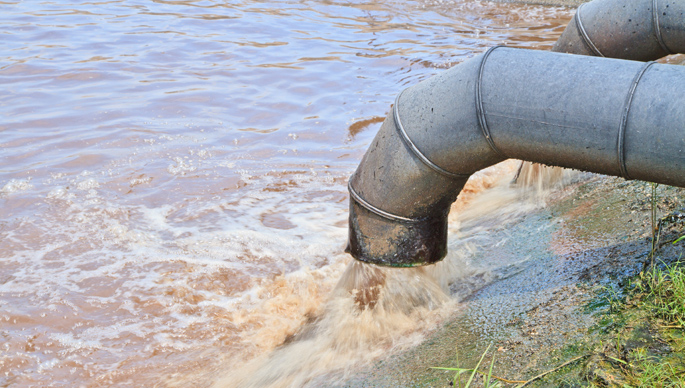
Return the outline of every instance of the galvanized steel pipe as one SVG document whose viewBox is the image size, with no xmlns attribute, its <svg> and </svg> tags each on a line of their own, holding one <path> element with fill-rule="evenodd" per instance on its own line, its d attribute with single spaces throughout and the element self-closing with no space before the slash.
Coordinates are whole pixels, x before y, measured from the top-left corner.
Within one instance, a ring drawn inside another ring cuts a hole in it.
<svg viewBox="0 0 685 388">
<path fill-rule="evenodd" d="M 550 165 L 685 187 L 685 67 L 501 47 L 498 47 L 405 90 L 401 93 L 349 183 L 350 195 L 350 222 L 348 251 L 358 260 L 381 265 L 402 267 L 430 264 L 441 260 L 446 253 L 448 211 L 471 174 L 510 157 Z"/>
<path fill-rule="evenodd" d="M 681 0 L 597 0 L 581 5 L 571 21 L 554 46 L 552 51 L 644 61 L 654 60 L 670 54 L 685 53 L 685 1 Z"/>
<path fill-rule="evenodd" d="M 645 61 L 655 60 L 669 54 L 685 52 L 685 0 L 595 0 L 589 3 L 582 4 L 552 49 L 552 51 L 585 55 Z M 524 184 L 532 182 L 518 182 L 519 178 L 539 173 L 543 170 L 553 171 L 558 169 L 539 166 L 523 161 L 513 181 Z"/>
</svg>

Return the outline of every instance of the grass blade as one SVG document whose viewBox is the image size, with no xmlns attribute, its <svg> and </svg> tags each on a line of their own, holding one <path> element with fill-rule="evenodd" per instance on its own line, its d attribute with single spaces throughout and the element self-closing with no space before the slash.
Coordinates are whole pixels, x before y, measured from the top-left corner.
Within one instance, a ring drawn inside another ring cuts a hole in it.
<svg viewBox="0 0 685 388">
<path fill-rule="evenodd" d="M 473 380 L 473 379 L 477 373 L 478 370 L 481 364 L 491 345 L 489 345 L 485 352 L 482 355 L 479 361 L 473 371 L 465 387 L 466 388 L 468 388 Z"/>
</svg>

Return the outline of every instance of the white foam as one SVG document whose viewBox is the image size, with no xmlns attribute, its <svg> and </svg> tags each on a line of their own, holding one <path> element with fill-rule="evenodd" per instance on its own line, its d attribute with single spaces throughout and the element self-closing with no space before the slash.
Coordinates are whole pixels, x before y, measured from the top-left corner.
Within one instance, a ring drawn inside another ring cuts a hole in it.
<svg viewBox="0 0 685 388">
<path fill-rule="evenodd" d="M 187 157 L 182 157 L 178 156 L 172 158 L 175 164 L 168 164 L 167 170 L 170 174 L 175 175 L 185 175 L 188 173 L 193 172 L 197 170 L 197 166 L 195 166 L 193 160 L 188 160 Z"/>
<path fill-rule="evenodd" d="M 46 198 L 53 199 L 64 199 L 68 198 L 68 196 L 74 197 L 74 195 L 73 194 L 69 194 L 68 190 L 64 187 L 56 187 L 52 189 L 51 189 L 46 196 Z"/>
<path fill-rule="evenodd" d="M 97 340 L 87 340 L 83 338 L 83 335 L 79 335 L 78 339 L 74 333 L 49 333 L 49 338 L 59 342 L 61 344 L 72 351 L 87 349 L 98 349 L 102 347 L 101 341 Z M 46 364 L 48 364 L 50 368 L 57 364 L 54 362 L 50 362 Z"/>
<path fill-rule="evenodd" d="M 80 190 L 87 191 L 100 187 L 99 183 L 96 179 L 92 178 L 88 178 L 77 183 L 76 187 Z"/>
<path fill-rule="evenodd" d="M 10 179 L 0 190 L 0 194 L 11 194 L 29 190 L 34 187 L 30 182 L 32 178 L 27 178 L 25 179 Z"/>
</svg>

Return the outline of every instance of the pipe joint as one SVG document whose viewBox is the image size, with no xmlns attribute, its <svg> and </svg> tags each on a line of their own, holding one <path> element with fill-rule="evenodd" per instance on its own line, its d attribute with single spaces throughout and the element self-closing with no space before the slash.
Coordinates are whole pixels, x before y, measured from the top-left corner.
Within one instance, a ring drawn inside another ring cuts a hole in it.
<svg viewBox="0 0 685 388">
<path fill-rule="evenodd" d="M 685 2 L 681 0 L 595 0 L 584 4 L 579 7 L 573 19 L 554 46 L 553 51 L 642 61 L 654 60 L 670 54 L 685 53 Z"/>
<path fill-rule="evenodd" d="M 393 117 L 395 122 L 395 126 L 399 134 L 406 145 L 412 152 L 416 158 L 432 170 L 449 178 L 467 178 L 471 175 L 451 172 L 439 166 L 428 158 L 411 139 L 402 124 L 399 113 L 400 101 L 402 95 L 406 89 L 401 92 L 398 95 L 393 106 Z"/>
<path fill-rule="evenodd" d="M 450 171 L 474 172 L 503 160 L 505 156 L 550 165 L 685 187 L 685 138 L 682 133 L 685 120 L 685 67 L 510 48 L 501 48 L 472 59 L 408 89 L 396 101 L 393 111 L 386 119 L 349 183 L 350 199 L 348 252 L 358 260 L 384 266 L 407 267 L 431 264 L 441 260 L 447 253 L 447 220 L 450 207 L 465 184 L 468 176 Z"/>
<path fill-rule="evenodd" d="M 553 48 L 557 53 L 491 48 L 484 54 L 407 89 L 398 95 L 393 108 L 349 183 L 350 203 L 348 252 L 357 260 L 387 266 L 406 267 L 430 264 L 441 260 L 447 253 L 447 218 L 449 210 L 471 173 L 509 158 L 685 187 L 685 138 L 682 133 L 685 113 L 682 91 L 685 87 L 685 69 L 674 66 L 647 64 L 611 59 L 654 60 L 667 54 L 685 51 L 685 0 L 596 0 L 582 5 Z M 563 55 L 558 52 L 589 55 L 602 58 Z"/>
</svg>

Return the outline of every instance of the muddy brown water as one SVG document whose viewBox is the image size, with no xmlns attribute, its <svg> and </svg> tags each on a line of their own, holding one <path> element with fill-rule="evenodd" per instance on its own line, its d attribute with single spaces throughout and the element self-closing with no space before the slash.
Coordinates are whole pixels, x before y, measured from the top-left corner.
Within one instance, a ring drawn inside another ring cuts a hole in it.
<svg viewBox="0 0 685 388">
<path fill-rule="evenodd" d="M 330 297 L 351 258 L 343 253 L 346 236 L 347 177 L 352 173 L 396 95 L 401 90 L 497 44 L 549 50 L 574 12 L 565 8 L 472 1 L 301 1 L 198 1 L 0 2 L 2 31 L 0 53 L 0 387 L 124 387 L 242 385 L 302 385 L 319 374 L 351 369 L 359 361 L 378 359 L 394 349 L 418 343 L 423 332 L 457 309 L 459 296 L 439 293 L 448 287 L 423 273 L 389 274 L 389 283 L 412 284 L 411 292 L 394 296 L 413 300 L 412 310 L 388 297 L 383 318 L 355 312 L 353 299 Z M 277 358 L 300 359 L 297 352 L 286 353 L 280 345 L 317 319 L 316 350 L 305 349 L 317 358 L 298 364 L 259 364 Z M 492 183 L 486 174 L 473 181 L 462 197 L 468 200 Z M 457 251 L 450 265 L 469 271 L 468 248 Z M 489 176 L 509 175 L 515 166 L 505 164 Z M 453 219 L 452 240 L 459 239 L 459 220 Z"/>
</svg>

